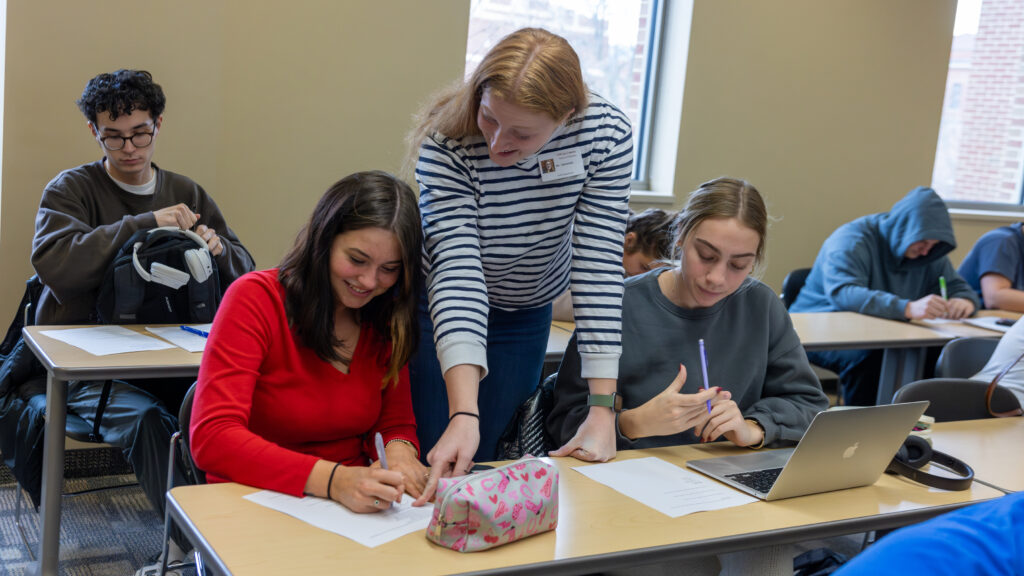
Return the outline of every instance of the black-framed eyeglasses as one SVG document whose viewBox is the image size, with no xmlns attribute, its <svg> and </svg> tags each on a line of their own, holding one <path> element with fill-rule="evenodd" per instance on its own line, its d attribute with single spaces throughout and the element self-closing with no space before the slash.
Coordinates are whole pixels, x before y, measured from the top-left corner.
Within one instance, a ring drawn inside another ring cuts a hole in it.
<svg viewBox="0 0 1024 576">
<path fill-rule="evenodd" d="M 142 132 L 136 133 L 129 137 L 115 136 L 108 136 L 100 137 L 99 140 L 103 147 L 110 151 L 114 151 L 121 150 L 129 139 L 136 148 L 145 148 L 151 145 L 155 134 L 155 130 L 152 132 Z"/>
</svg>

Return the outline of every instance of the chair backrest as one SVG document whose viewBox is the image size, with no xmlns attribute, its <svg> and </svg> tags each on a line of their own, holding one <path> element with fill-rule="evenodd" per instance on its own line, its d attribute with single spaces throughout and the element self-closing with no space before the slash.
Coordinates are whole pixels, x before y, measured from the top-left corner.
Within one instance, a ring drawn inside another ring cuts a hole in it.
<svg viewBox="0 0 1024 576">
<path fill-rule="evenodd" d="M 987 382 L 956 378 L 934 378 L 912 382 L 900 388 L 893 397 L 893 403 L 899 403 L 926 400 L 930 402 L 925 414 L 934 417 L 937 422 L 990 418 L 985 402 L 985 392 L 988 386 Z M 998 385 L 993 393 L 992 408 L 998 412 L 1009 411 L 1020 408 L 1020 403 L 1015 395 L 1009 390 Z"/>
<path fill-rule="evenodd" d="M 798 268 L 787 274 L 783 281 L 781 298 L 787 310 L 796 299 L 805 283 L 808 276 L 812 268 Z"/>
<path fill-rule="evenodd" d="M 994 351 L 999 341 L 999 337 L 962 337 L 951 340 L 943 347 L 935 367 L 935 378 L 969 378 L 982 370 Z"/>
<path fill-rule="evenodd" d="M 178 416 L 181 447 L 181 460 L 185 467 L 185 475 L 192 481 L 198 484 L 206 484 L 206 479 L 205 472 L 199 469 L 192 458 L 190 446 L 190 437 L 189 432 L 193 400 L 196 390 L 197 382 L 192 384 L 186 393 L 181 405 Z"/>
</svg>

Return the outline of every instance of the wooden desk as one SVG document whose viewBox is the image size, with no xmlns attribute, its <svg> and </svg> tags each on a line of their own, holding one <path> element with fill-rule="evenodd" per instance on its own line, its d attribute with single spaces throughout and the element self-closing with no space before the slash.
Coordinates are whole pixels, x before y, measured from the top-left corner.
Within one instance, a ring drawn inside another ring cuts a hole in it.
<svg viewBox="0 0 1024 576">
<path fill-rule="evenodd" d="M 209 564 L 224 573 L 245 576 L 288 574 L 335 574 L 339 572 L 408 575 L 411 566 L 417 574 L 479 573 L 498 574 L 580 574 L 651 562 L 657 562 L 894 527 L 914 523 L 971 503 L 1002 496 L 1002 492 L 979 484 L 964 492 L 933 491 L 905 479 L 885 475 L 873 486 L 771 502 L 759 502 L 739 507 L 670 518 L 570 469 L 585 464 L 569 458 L 554 460 L 560 471 L 560 510 L 557 530 L 485 552 L 462 554 L 431 544 L 420 531 L 372 549 L 241 498 L 255 489 L 236 484 L 176 487 L 168 493 L 168 510 Z M 681 466 L 689 459 L 737 453 L 743 449 L 720 443 L 619 452 L 619 459 L 655 456 Z"/>
<path fill-rule="evenodd" d="M 908 322 L 895 321 L 851 312 L 813 312 L 790 314 L 794 327 L 805 349 L 809 351 L 828 350 L 885 349 L 877 397 L 877 404 L 891 403 L 893 395 L 900 385 L 920 379 L 924 373 L 925 351 L 927 347 L 943 345 L 954 338 L 954 334 L 939 332 L 928 327 Z"/>
<path fill-rule="evenodd" d="M 1024 460 L 1019 455 L 1019 448 L 1024 442 L 1024 418 L 994 418 L 982 420 L 937 423 L 932 427 L 931 435 L 934 449 L 949 454 L 962 460 L 974 469 L 976 478 L 1009 492 L 1024 490 Z"/>
<path fill-rule="evenodd" d="M 35 575 L 56 575 L 58 571 L 60 538 L 60 513 L 63 478 L 67 391 L 67 382 L 71 380 L 152 378 L 165 377 L 196 377 L 202 353 L 190 353 L 176 347 L 164 350 L 98 356 L 41 334 L 42 331 L 84 327 L 80 326 L 30 326 L 22 330 L 26 343 L 48 372 L 47 384 L 46 417 L 42 475 L 40 522 L 40 548 Z M 144 332 L 144 326 L 126 326 L 138 332 Z"/>
</svg>

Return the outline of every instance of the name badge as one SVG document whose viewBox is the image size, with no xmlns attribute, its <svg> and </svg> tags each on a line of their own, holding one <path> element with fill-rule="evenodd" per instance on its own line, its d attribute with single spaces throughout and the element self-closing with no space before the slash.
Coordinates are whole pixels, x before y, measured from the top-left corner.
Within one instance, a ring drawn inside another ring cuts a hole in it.
<svg viewBox="0 0 1024 576">
<path fill-rule="evenodd" d="M 565 150 L 556 152 L 545 154 L 538 157 L 538 161 L 541 180 L 545 182 L 553 181 L 580 175 L 584 173 L 584 169 L 581 152 L 578 150 Z"/>
</svg>

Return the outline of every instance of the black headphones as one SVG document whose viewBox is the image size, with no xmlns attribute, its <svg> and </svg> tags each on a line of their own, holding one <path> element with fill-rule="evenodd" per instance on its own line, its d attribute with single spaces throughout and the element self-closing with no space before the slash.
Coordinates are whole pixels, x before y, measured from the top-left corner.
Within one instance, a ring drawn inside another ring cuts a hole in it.
<svg viewBox="0 0 1024 576">
<path fill-rule="evenodd" d="M 949 491 L 960 491 L 968 489 L 973 481 L 974 475 L 973 469 L 962 461 L 942 452 L 934 451 L 926 440 L 916 435 L 909 435 L 887 468 L 886 472 L 892 474 L 898 474 L 925 485 Z M 937 464 L 959 475 L 957 478 L 929 474 L 919 469 L 929 462 Z"/>
</svg>

